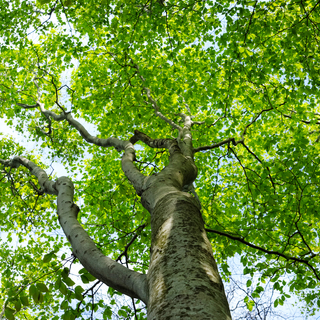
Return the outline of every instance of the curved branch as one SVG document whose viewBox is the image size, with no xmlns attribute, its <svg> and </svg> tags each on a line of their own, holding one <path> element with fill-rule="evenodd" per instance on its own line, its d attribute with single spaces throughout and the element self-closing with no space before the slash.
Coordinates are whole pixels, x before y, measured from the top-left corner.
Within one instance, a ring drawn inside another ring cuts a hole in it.
<svg viewBox="0 0 320 320">
<path fill-rule="evenodd" d="M 134 136 L 129 140 L 133 143 L 137 143 L 135 142 L 141 141 L 147 145 L 152 148 L 164 148 L 169 149 L 172 143 L 173 143 L 173 139 L 154 139 L 150 137 L 142 132 L 138 130 L 135 130 L 134 132 Z"/>
<path fill-rule="evenodd" d="M 43 193 L 49 194 L 58 195 L 58 193 L 53 182 L 49 181 L 48 174 L 47 176 L 46 172 L 31 161 L 27 159 L 22 157 L 17 156 L 10 160 L 4 160 L 0 159 L 0 163 L 7 167 L 13 168 L 17 168 L 22 165 L 28 169 L 32 175 L 36 176 L 41 187 L 40 191 Z"/>
<path fill-rule="evenodd" d="M 70 112 L 66 112 L 64 111 L 59 114 L 45 109 L 43 103 L 38 102 L 36 105 L 31 106 L 20 104 L 19 105 L 25 108 L 31 108 L 40 107 L 41 112 L 45 115 L 49 122 L 49 130 L 51 130 L 51 118 L 57 121 L 61 121 L 65 120 L 80 133 L 81 136 L 89 143 L 104 147 L 114 147 L 118 151 L 124 150 L 125 152 L 122 158 L 122 168 L 127 177 L 133 185 L 139 196 L 140 195 L 143 183 L 145 176 L 137 169 L 133 163 L 135 159 L 135 151 L 133 145 L 130 141 L 125 141 L 112 137 L 104 139 L 96 137 L 91 135 L 82 124 L 73 118 Z"/>
<path fill-rule="evenodd" d="M 67 177 L 60 177 L 54 182 L 49 180 L 47 174 L 33 162 L 23 157 L 16 157 L 11 160 L 4 160 L 0 159 L 0 163 L 7 167 L 16 168 L 22 165 L 28 169 L 34 176 L 38 178 L 39 183 L 44 193 L 53 194 L 57 195 L 57 207 L 59 222 L 66 236 L 72 247 L 74 253 L 81 263 L 91 274 L 104 283 L 118 291 L 123 293 L 131 297 L 140 299 L 147 304 L 148 300 L 148 295 L 146 275 L 130 270 L 106 256 L 98 249 L 93 241 L 79 223 L 77 217 L 79 210 L 78 206 L 73 203 L 74 186 L 71 180 Z"/>
<path fill-rule="evenodd" d="M 105 147 L 114 147 L 118 151 L 124 150 L 129 143 L 128 141 L 123 141 L 114 137 L 110 137 L 105 139 L 96 137 L 91 135 L 85 128 L 82 124 L 73 118 L 70 112 L 61 112 L 59 115 L 54 112 L 49 110 L 44 109 L 44 104 L 39 102 L 35 105 L 28 105 L 17 103 L 20 106 L 24 108 L 34 108 L 39 107 L 41 112 L 45 115 L 49 122 L 49 126 L 51 126 L 51 118 L 56 121 L 61 121 L 65 120 L 80 133 L 81 136 L 89 143 L 96 144 L 94 145 Z"/>
<path fill-rule="evenodd" d="M 146 178 L 139 170 L 134 164 L 135 163 L 132 162 L 136 160 L 134 147 L 132 143 L 128 142 L 125 147 L 125 152 L 122 157 L 122 169 L 128 179 L 132 184 L 136 191 L 139 196 L 142 194 L 143 185 Z"/>
</svg>

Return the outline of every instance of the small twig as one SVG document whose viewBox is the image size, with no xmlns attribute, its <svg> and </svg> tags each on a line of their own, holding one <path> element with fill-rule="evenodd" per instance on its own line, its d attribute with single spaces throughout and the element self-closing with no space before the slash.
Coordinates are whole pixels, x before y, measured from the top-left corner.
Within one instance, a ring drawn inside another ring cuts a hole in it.
<svg viewBox="0 0 320 320">
<path fill-rule="evenodd" d="M 123 256 L 127 256 L 127 253 L 129 248 L 134 242 L 139 235 L 138 231 L 140 231 L 139 229 L 143 230 L 146 226 L 146 224 L 144 224 L 138 227 L 136 232 L 135 234 L 129 242 L 125 247 L 123 251 L 118 257 L 116 260 L 117 261 L 121 261 L 121 259 Z"/>
<path fill-rule="evenodd" d="M 153 107 L 156 115 L 170 125 L 173 129 L 177 129 L 179 131 L 183 129 L 179 126 L 180 125 L 175 124 L 172 120 L 163 115 L 159 110 L 160 110 L 160 108 L 156 100 L 152 98 L 151 94 L 150 89 L 144 86 L 142 86 L 144 91 L 146 94 L 149 102 Z M 134 68 L 136 68 L 140 78 L 143 81 L 141 82 L 145 82 L 145 80 L 143 76 L 140 73 L 138 65 L 134 65 Z"/>
<path fill-rule="evenodd" d="M 255 4 L 254 5 L 252 13 L 250 17 L 250 19 L 247 30 L 246 31 L 244 40 L 244 44 L 246 43 L 247 37 L 251 23 L 252 23 L 252 19 L 254 15 L 256 6 L 258 2 L 258 0 L 256 0 Z"/>
</svg>

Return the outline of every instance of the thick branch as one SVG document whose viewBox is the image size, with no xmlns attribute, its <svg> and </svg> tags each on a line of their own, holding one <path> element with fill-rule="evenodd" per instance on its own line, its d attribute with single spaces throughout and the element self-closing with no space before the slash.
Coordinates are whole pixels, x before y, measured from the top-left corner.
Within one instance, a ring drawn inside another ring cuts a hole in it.
<svg viewBox="0 0 320 320">
<path fill-rule="evenodd" d="M 73 203 L 74 187 L 72 181 L 66 177 L 59 177 L 56 182 L 50 181 L 45 171 L 29 160 L 21 157 L 16 157 L 11 160 L 0 160 L 0 163 L 8 167 L 16 168 L 20 165 L 25 166 L 33 175 L 37 177 L 40 185 L 44 193 L 54 194 L 57 195 L 57 201 L 59 222 L 64 232 L 72 247 L 74 253 L 84 267 L 99 280 L 118 291 L 123 293 L 131 297 L 140 299 L 147 304 L 148 300 L 148 295 L 146 277 L 147 276 L 128 269 L 103 254 L 96 246 L 93 241 L 77 220 L 77 215 L 80 209 Z"/>
<path fill-rule="evenodd" d="M 136 158 L 135 157 L 135 152 L 133 144 L 129 142 L 126 146 L 125 148 L 125 152 L 122 157 L 122 169 L 128 179 L 132 184 L 136 191 L 139 196 L 142 194 L 142 190 L 144 182 L 146 178 L 139 170 L 134 164 L 133 162 Z"/>
<path fill-rule="evenodd" d="M 58 195 L 55 185 L 52 181 L 49 181 L 49 179 L 45 171 L 43 170 L 31 161 L 25 158 L 17 156 L 10 160 L 4 160 L 0 159 L 0 163 L 7 167 L 13 168 L 17 168 L 21 165 L 25 167 L 30 171 L 32 175 L 36 176 L 40 185 L 41 189 L 40 191 L 47 194 L 51 194 Z"/>
<path fill-rule="evenodd" d="M 176 152 L 181 152 L 176 140 L 172 139 L 154 139 L 143 133 L 137 130 L 134 131 L 135 135 L 129 140 L 134 142 L 135 143 L 138 141 L 142 141 L 147 145 L 152 148 L 167 148 L 171 156 L 172 155 Z"/>
<path fill-rule="evenodd" d="M 102 139 L 91 135 L 85 128 L 82 124 L 73 118 L 70 112 L 61 112 L 59 115 L 54 112 L 45 109 L 43 103 L 38 102 L 35 106 L 31 106 L 20 104 L 19 105 L 25 108 L 40 107 L 41 112 L 45 115 L 49 122 L 49 126 L 51 129 L 51 118 L 58 121 L 66 120 L 71 126 L 75 128 L 86 141 L 95 145 L 105 147 L 114 147 L 118 151 L 124 150 L 125 152 L 122 158 L 122 168 L 127 177 L 133 185 L 138 194 L 141 194 L 141 190 L 142 186 L 145 176 L 139 172 L 139 171 L 132 162 L 135 160 L 135 151 L 133 145 L 130 141 L 123 141 L 113 137 L 110 137 L 106 139 Z"/>
<path fill-rule="evenodd" d="M 141 141 L 147 145 L 152 148 L 164 148 L 169 149 L 174 140 L 170 139 L 154 139 L 150 137 L 142 132 L 138 130 L 135 130 L 134 132 L 134 136 L 129 140 L 131 141 L 135 141 L 132 143 L 135 143 L 139 141 Z"/>
<path fill-rule="evenodd" d="M 193 124 L 193 121 L 191 120 L 191 116 L 181 113 L 177 114 L 181 117 L 184 124 L 182 130 L 180 130 L 179 134 L 178 143 L 179 141 L 179 146 L 181 150 L 184 155 L 193 158 L 193 150 L 192 139 L 191 128 Z"/>
</svg>

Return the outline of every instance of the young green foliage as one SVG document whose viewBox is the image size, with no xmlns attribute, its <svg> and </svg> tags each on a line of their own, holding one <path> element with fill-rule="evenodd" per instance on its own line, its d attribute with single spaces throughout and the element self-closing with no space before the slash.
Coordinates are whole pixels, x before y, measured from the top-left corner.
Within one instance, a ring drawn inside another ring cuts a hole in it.
<svg viewBox="0 0 320 320">
<path fill-rule="evenodd" d="M 121 169 L 121 155 L 118 151 L 87 143 L 76 128 L 66 120 L 56 121 L 42 110 L 47 110 L 85 121 L 90 132 L 95 130 L 100 138 L 114 137 L 127 141 L 139 130 L 155 139 L 178 139 L 177 126 L 182 126 L 180 112 L 192 116 L 193 124 L 191 129 L 195 161 L 198 171 L 195 190 L 201 202 L 202 214 L 216 259 L 226 280 L 229 276 L 228 259 L 240 254 L 245 274 L 261 273 L 252 297 L 259 297 L 263 283 L 270 280 L 281 297 L 274 300 L 274 307 L 281 305 L 289 293 L 302 297 L 311 313 L 320 308 L 319 289 L 320 276 L 319 253 L 320 130 L 319 87 L 320 56 L 318 47 L 320 14 L 319 1 L 224 1 L 164 0 L 152 1 L 130 0 L 14 1 L 8 6 L 6 1 L 0 0 L 1 25 L 0 30 L 0 116 L 6 119 L 7 124 L 38 144 L 38 153 L 29 154 L 28 158 L 45 170 L 54 158 L 65 166 L 75 186 L 75 197 L 80 208 L 78 220 L 104 254 L 141 273 L 147 273 L 150 254 L 151 229 L 149 213 L 140 203 L 139 196 Z M 98 304 L 87 299 L 91 293 L 86 288 L 96 279 L 83 269 L 77 284 L 69 275 L 70 252 L 57 220 L 53 195 L 42 195 L 35 179 L 24 168 L 12 169 L 1 165 L 0 230 L 4 235 L 0 243 L 0 308 L 8 319 L 38 318 L 53 319 L 60 312 L 63 319 L 86 318 L 86 312 L 101 314 L 105 320 L 112 317 L 111 306 Z M 152 149 L 141 141 L 136 144 L 136 167 L 145 175 L 157 174 L 170 162 L 166 149 Z M 0 159 L 8 160 L 15 155 L 25 156 L 28 152 L 10 138 L 1 136 Z M 118 316 L 125 318 L 132 315 L 124 306 L 117 311 Z M 249 311 L 255 308 L 253 300 L 246 297 L 245 302 Z M 289 274 L 286 285 L 281 281 Z"/>
</svg>

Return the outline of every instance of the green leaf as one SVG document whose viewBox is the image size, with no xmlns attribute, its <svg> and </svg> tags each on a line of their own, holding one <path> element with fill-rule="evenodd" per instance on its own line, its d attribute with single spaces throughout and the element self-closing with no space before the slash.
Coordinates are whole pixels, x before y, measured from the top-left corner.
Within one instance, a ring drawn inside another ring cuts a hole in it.
<svg viewBox="0 0 320 320">
<path fill-rule="evenodd" d="M 73 0 L 66 0 L 63 2 L 64 6 L 68 7 L 72 5 L 73 4 Z"/>
<path fill-rule="evenodd" d="M 29 301 L 28 296 L 21 296 L 20 298 L 22 305 L 27 306 L 29 306 Z"/>
<path fill-rule="evenodd" d="M 55 289 L 59 289 L 62 283 L 60 276 L 56 281 L 54 285 Z"/>
<path fill-rule="evenodd" d="M 7 319 L 9 320 L 13 320 L 15 319 L 14 314 L 14 310 L 10 309 L 12 308 L 5 307 L 5 312 L 4 312 Z"/>
<path fill-rule="evenodd" d="M 254 55 L 252 54 L 254 53 L 247 49 L 245 50 L 246 54 L 248 54 L 250 56 Z"/>
<path fill-rule="evenodd" d="M 48 292 L 49 291 L 46 285 L 42 283 L 37 283 L 36 285 L 39 290 L 39 291 L 44 292 Z"/>
<path fill-rule="evenodd" d="M 68 308 L 69 306 L 69 304 L 67 300 L 64 300 L 61 304 L 60 308 L 64 310 Z"/>
<path fill-rule="evenodd" d="M 255 304 L 253 300 L 251 300 L 247 303 L 247 307 L 250 312 L 251 312 Z"/>
<path fill-rule="evenodd" d="M 72 286 L 76 284 L 75 283 L 71 278 L 67 277 L 65 279 L 64 277 L 64 281 L 68 286 Z"/>
<path fill-rule="evenodd" d="M 103 313 L 103 318 L 104 320 L 111 319 L 112 317 L 112 312 L 111 307 L 108 306 L 108 308 L 107 306 Z"/>
<path fill-rule="evenodd" d="M 81 277 L 82 282 L 85 284 L 89 283 L 90 282 L 87 276 L 87 275 L 82 274 Z"/>
<path fill-rule="evenodd" d="M 32 296 L 36 294 L 37 294 L 38 291 L 35 285 L 31 284 L 33 285 L 30 285 L 29 290 L 29 294 Z"/>
<path fill-rule="evenodd" d="M 76 286 L 75 289 L 75 295 L 76 299 L 79 299 L 77 300 L 82 301 L 83 299 L 82 291 L 83 293 L 84 289 L 80 286 Z"/>
<path fill-rule="evenodd" d="M 44 255 L 43 259 L 43 263 L 49 263 L 53 257 L 54 255 L 51 253 Z"/>
<path fill-rule="evenodd" d="M 118 314 L 121 318 L 122 317 L 126 318 L 127 316 L 127 312 L 124 310 L 120 309 L 119 311 L 118 309 Z"/>
<path fill-rule="evenodd" d="M 86 276 L 90 282 L 93 281 L 97 280 L 96 279 L 94 276 L 89 273 L 87 273 Z"/>
<path fill-rule="evenodd" d="M 60 294 L 67 295 L 69 291 L 64 283 L 61 283 L 60 288 L 59 286 L 59 291 L 62 293 Z"/>
<path fill-rule="evenodd" d="M 21 304 L 20 300 L 16 300 L 18 301 L 15 301 L 15 308 L 17 312 L 21 310 Z"/>
</svg>

